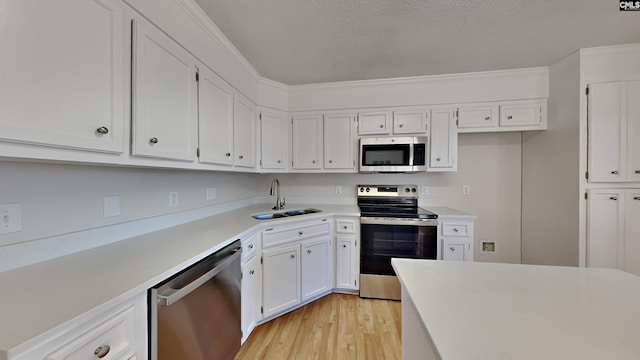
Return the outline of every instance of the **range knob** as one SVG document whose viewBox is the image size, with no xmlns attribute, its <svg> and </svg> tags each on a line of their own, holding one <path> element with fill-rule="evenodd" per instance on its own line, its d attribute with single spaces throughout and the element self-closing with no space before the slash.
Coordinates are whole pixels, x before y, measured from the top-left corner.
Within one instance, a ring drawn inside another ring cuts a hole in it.
<svg viewBox="0 0 640 360">
<path fill-rule="evenodd" d="M 364 187 L 360 187 L 360 192 L 364 192 L 364 190 L 365 192 Z"/>
<path fill-rule="evenodd" d="M 411 191 L 409 188 L 405 188 L 405 192 L 407 192 L 407 193 Z"/>
<path fill-rule="evenodd" d="M 417 190 L 416 188 L 412 188 L 411 191 L 412 192 L 414 193 L 418 191 Z"/>
<path fill-rule="evenodd" d="M 368 186 L 366 189 L 366 192 L 370 192 L 370 188 Z"/>
</svg>

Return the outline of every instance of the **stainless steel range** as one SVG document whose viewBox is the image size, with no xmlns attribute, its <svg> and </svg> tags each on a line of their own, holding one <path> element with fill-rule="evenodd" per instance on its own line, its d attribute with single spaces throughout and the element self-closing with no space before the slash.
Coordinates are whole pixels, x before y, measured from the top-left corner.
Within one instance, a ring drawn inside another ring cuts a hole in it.
<svg viewBox="0 0 640 360">
<path fill-rule="evenodd" d="M 391 258 L 437 259 L 437 215 L 422 208 L 418 207 L 418 194 L 416 185 L 358 185 L 357 195 L 361 214 L 360 297 L 400 300 L 400 285 L 391 266 Z"/>
</svg>

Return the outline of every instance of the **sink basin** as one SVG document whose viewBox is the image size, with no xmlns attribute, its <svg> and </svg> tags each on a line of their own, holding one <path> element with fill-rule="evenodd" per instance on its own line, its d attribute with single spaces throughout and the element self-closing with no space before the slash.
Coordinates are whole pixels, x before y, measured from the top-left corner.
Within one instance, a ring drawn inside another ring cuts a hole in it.
<svg viewBox="0 0 640 360">
<path fill-rule="evenodd" d="M 276 212 L 260 213 L 250 215 L 254 218 L 258 220 L 264 220 L 275 219 L 294 216 L 317 213 L 322 211 L 317 209 L 311 208 L 307 208 L 305 209 L 297 209 L 286 211 Z"/>
</svg>

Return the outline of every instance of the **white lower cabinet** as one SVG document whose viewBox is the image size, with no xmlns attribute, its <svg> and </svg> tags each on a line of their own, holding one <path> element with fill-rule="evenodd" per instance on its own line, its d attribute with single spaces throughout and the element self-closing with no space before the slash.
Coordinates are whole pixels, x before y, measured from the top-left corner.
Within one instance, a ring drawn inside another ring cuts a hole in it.
<svg viewBox="0 0 640 360">
<path fill-rule="evenodd" d="M 448 218 L 439 218 L 439 258 L 443 260 L 458 261 L 473 261 L 473 222 L 471 219 L 455 218 Z"/>
<path fill-rule="evenodd" d="M 331 229 L 328 219 L 320 219 L 301 223 L 283 225 L 267 229 L 263 233 L 262 241 L 263 251 L 263 295 L 264 319 L 290 309 L 309 299 L 330 291 L 332 287 L 332 248 L 330 239 Z"/>
<path fill-rule="evenodd" d="M 339 289 L 350 290 L 359 290 L 359 273 L 360 253 L 358 245 L 360 233 L 359 222 L 359 218 L 356 217 L 352 218 L 335 218 L 336 257 L 336 274 L 335 287 Z"/>
<path fill-rule="evenodd" d="M 262 268 L 260 256 L 252 256 L 247 262 L 243 264 L 241 270 L 242 274 L 241 293 L 241 313 L 242 335 L 242 342 L 244 343 L 262 317 L 261 311 L 262 303 Z"/>
<path fill-rule="evenodd" d="M 9 359 L 22 360 L 45 359 L 43 360 L 76 360 L 91 359 L 116 360 L 147 359 L 147 348 L 148 344 L 147 333 L 147 308 L 146 303 L 147 297 L 145 292 L 77 326 L 70 328 L 61 328 L 56 330 L 56 334 L 63 334 L 46 340 Z"/>
<path fill-rule="evenodd" d="M 589 191 L 587 208 L 588 214 L 587 239 L 587 267 L 594 267 L 617 268 L 640 276 L 640 221 L 640 189 L 619 189 L 593 189 Z"/>
</svg>

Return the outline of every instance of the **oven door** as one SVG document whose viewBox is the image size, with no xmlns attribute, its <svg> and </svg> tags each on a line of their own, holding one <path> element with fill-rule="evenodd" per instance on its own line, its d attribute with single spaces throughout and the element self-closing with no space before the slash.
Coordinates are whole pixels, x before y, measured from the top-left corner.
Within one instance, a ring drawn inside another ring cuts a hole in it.
<svg viewBox="0 0 640 360">
<path fill-rule="evenodd" d="M 361 274 L 388 275 L 395 275 L 391 265 L 391 258 L 437 259 L 437 220 L 402 219 L 384 218 L 373 218 L 361 217 Z"/>
</svg>

